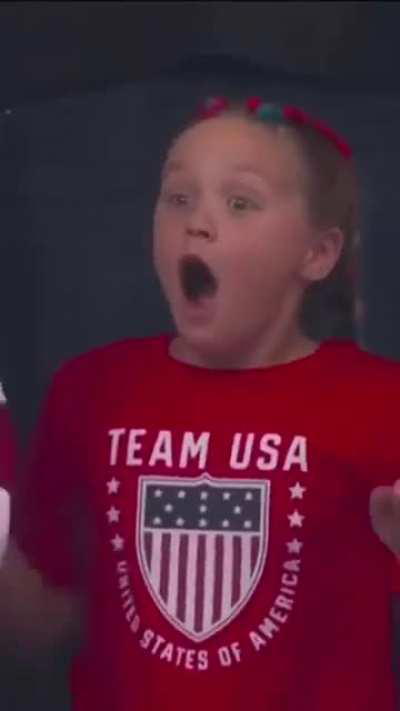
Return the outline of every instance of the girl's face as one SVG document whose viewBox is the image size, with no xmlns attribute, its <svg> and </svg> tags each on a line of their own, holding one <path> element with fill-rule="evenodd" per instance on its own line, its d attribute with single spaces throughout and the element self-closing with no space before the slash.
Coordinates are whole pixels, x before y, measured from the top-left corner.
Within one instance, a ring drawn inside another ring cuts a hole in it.
<svg viewBox="0 0 400 711">
<path fill-rule="evenodd" d="M 227 116 L 206 120 L 185 131 L 171 148 L 163 172 L 161 189 L 156 208 L 154 226 L 154 249 L 155 265 L 180 335 L 190 348 L 208 358 L 222 358 L 255 346 L 279 319 L 296 319 L 306 286 L 314 279 L 326 276 L 336 260 L 331 249 L 317 247 L 316 230 L 309 219 L 304 191 L 304 165 L 296 145 L 284 132 L 272 130 L 237 116 Z"/>
</svg>

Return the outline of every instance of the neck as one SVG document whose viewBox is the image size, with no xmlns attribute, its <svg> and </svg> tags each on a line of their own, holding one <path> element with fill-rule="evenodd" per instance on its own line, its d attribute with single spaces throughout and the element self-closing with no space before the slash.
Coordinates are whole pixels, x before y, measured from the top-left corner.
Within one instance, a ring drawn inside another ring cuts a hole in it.
<svg viewBox="0 0 400 711">
<path fill-rule="evenodd" d="M 293 329 L 270 331 L 236 349 L 229 347 L 226 352 L 208 354 L 204 351 L 200 351 L 193 346 L 182 336 L 178 336 L 171 345 L 171 356 L 179 361 L 202 368 L 228 370 L 239 370 L 265 368 L 292 362 L 308 356 L 316 351 L 319 344 L 307 338 L 297 327 Z"/>
</svg>

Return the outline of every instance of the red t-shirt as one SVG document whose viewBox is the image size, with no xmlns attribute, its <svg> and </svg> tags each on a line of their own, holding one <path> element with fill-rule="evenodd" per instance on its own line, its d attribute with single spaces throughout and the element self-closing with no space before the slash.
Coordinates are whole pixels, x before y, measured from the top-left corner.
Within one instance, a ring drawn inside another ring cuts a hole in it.
<svg viewBox="0 0 400 711">
<path fill-rule="evenodd" d="M 40 422 L 20 529 L 20 543 L 33 562 L 53 585 L 71 588 L 85 585 L 88 593 L 88 627 L 85 647 L 73 670 L 74 709 L 90 711 L 296 711 L 394 711 L 391 665 L 390 599 L 393 558 L 372 531 L 368 510 L 369 494 L 376 485 L 393 483 L 400 473 L 398 406 L 400 399 L 400 367 L 362 352 L 351 344 L 326 343 L 313 355 L 291 364 L 245 371 L 212 371 L 178 363 L 168 355 L 168 337 L 115 344 L 76 359 L 57 373 Z"/>
</svg>

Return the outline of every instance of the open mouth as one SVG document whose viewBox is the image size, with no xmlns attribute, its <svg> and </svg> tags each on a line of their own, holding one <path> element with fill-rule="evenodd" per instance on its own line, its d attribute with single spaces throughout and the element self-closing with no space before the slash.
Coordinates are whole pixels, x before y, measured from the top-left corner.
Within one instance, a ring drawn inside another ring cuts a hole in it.
<svg viewBox="0 0 400 711">
<path fill-rule="evenodd" d="M 183 257 L 180 262 L 179 271 L 182 289 L 186 298 L 190 301 L 194 303 L 205 297 L 212 297 L 216 293 L 218 286 L 216 278 L 207 264 L 200 258 L 192 255 Z"/>
</svg>

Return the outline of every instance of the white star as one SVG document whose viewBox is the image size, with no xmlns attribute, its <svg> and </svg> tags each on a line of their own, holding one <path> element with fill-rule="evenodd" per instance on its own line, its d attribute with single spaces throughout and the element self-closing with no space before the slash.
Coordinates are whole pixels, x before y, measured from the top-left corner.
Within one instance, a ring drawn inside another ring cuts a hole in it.
<svg viewBox="0 0 400 711">
<path fill-rule="evenodd" d="M 208 508 L 206 505 L 203 505 L 199 506 L 199 509 L 200 513 L 204 513 L 207 512 Z"/>
<path fill-rule="evenodd" d="M 117 534 L 111 541 L 113 547 L 115 552 L 121 551 L 124 547 L 124 539 L 120 536 Z"/>
<path fill-rule="evenodd" d="M 178 518 L 176 521 L 176 525 L 181 527 L 182 526 L 184 525 L 185 521 L 183 518 Z"/>
<path fill-rule="evenodd" d="M 235 506 L 233 510 L 234 513 L 236 514 L 240 514 L 242 512 L 242 508 L 239 506 Z"/>
<path fill-rule="evenodd" d="M 162 519 L 160 517 L 157 517 L 153 518 L 153 524 L 156 525 L 160 525 L 162 523 Z"/>
<path fill-rule="evenodd" d="M 107 511 L 108 522 L 111 524 L 112 523 L 118 523 L 119 521 L 120 515 L 120 511 L 113 506 Z"/>
<path fill-rule="evenodd" d="M 200 498 L 202 500 L 207 500 L 209 495 L 208 492 L 204 491 L 202 493 L 201 491 Z"/>
<path fill-rule="evenodd" d="M 161 498 L 163 493 L 161 489 L 156 489 L 154 492 L 154 497 L 157 498 Z"/>
<path fill-rule="evenodd" d="M 249 490 L 247 493 L 246 491 L 245 500 L 248 501 L 252 501 L 253 499 L 253 495 Z"/>
<path fill-rule="evenodd" d="M 109 495 L 113 494 L 117 494 L 120 486 L 120 481 L 119 481 L 113 477 L 109 482 L 108 480 L 107 485 L 108 493 Z"/>
<path fill-rule="evenodd" d="M 303 523 L 303 521 L 305 517 L 299 514 L 300 513 L 296 510 L 292 513 L 294 514 L 288 515 L 288 516 L 290 523 L 290 527 L 302 527 Z"/>
<path fill-rule="evenodd" d="M 299 541 L 298 542 L 297 538 L 286 544 L 288 549 L 288 553 L 298 554 L 300 553 L 303 546 L 303 543 Z"/>
<path fill-rule="evenodd" d="M 243 526 L 244 524 L 244 528 L 249 529 L 252 527 L 252 521 L 248 520 L 245 520 Z"/>
<path fill-rule="evenodd" d="M 203 528 L 207 526 L 207 522 L 208 523 L 206 519 L 202 518 L 199 521 L 199 527 Z"/>
<path fill-rule="evenodd" d="M 186 496 L 186 492 L 183 490 L 179 490 L 177 494 L 177 497 L 181 499 L 185 498 Z"/>
<path fill-rule="evenodd" d="M 230 526 L 230 522 L 226 519 L 222 521 L 222 527 L 224 528 L 228 528 Z"/>
<path fill-rule="evenodd" d="M 169 504 L 167 504 L 164 506 L 164 510 L 169 513 L 173 511 L 174 508 L 173 505 Z"/>
<path fill-rule="evenodd" d="M 301 486 L 300 483 L 296 483 L 296 485 L 292 487 L 288 487 L 291 493 L 291 499 L 302 499 L 305 491 L 306 491 L 306 487 Z"/>
<path fill-rule="evenodd" d="M 231 496 L 231 493 L 229 492 L 224 492 L 223 495 L 223 500 L 230 500 Z"/>
</svg>

